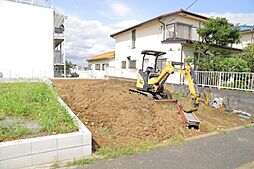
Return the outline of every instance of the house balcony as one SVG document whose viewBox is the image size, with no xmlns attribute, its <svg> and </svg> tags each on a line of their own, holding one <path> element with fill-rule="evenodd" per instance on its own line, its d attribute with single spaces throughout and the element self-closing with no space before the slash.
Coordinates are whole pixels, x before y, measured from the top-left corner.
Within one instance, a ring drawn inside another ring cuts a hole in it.
<svg viewBox="0 0 254 169">
<path fill-rule="evenodd" d="M 197 28 L 192 26 L 193 25 L 189 25 L 181 23 L 175 23 L 167 25 L 166 24 L 165 30 L 164 28 L 163 33 L 162 42 L 172 42 L 184 40 L 188 40 L 199 41 L 200 39 L 200 38 L 197 32 Z"/>
<path fill-rule="evenodd" d="M 54 44 L 56 48 L 60 43 L 62 43 L 63 42 L 65 37 L 64 34 L 64 28 L 62 27 L 55 27 L 54 30 Z"/>
<path fill-rule="evenodd" d="M 65 63 L 64 59 L 64 55 L 63 52 L 62 52 L 59 50 L 55 50 L 54 53 L 54 65 L 64 65 Z"/>
</svg>

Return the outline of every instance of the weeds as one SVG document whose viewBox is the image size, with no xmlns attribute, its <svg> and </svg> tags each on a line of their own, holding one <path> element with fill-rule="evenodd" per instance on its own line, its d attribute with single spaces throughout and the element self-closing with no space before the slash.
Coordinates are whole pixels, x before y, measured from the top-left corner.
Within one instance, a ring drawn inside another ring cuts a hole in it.
<svg viewBox="0 0 254 169">
<path fill-rule="evenodd" d="M 220 129 L 219 132 L 223 134 L 229 134 L 231 132 L 228 130 L 224 129 Z"/>
<path fill-rule="evenodd" d="M 165 104 L 165 109 L 169 111 L 176 111 L 177 110 L 175 104 L 167 104 L 166 106 Z"/>
<path fill-rule="evenodd" d="M 249 128 L 254 127 L 250 124 L 246 124 L 245 126 L 244 124 L 244 128 Z"/>
<path fill-rule="evenodd" d="M 175 99 L 179 99 L 185 97 L 186 94 L 182 93 L 184 92 L 178 91 L 174 91 L 172 94 L 172 98 Z"/>
<path fill-rule="evenodd" d="M 53 163 L 52 164 L 50 167 L 50 169 L 56 169 L 60 167 L 58 163 L 56 161 Z"/>
<path fill-rule="evenodd" d="M 109 133 L 109 129 L 105 127 L 100 127 L 99 130 L 100 133 Z"/>
<path fill-rule="evenodd" d="M 101 159 L 111 159 L 116 158 L 122 156 L 128 156 L 138 152 L 145 152 L 151 150 L 157 149 L 163 147 L 170 146 L 178 144 L 182 144 L 186 142 L 185 138 L 183 136 L 179 136 L 177 135 L 161 143 L 157 143 L 157 142 L 151 140 L 141 141 L 140 142 L 127 145 L 125 145 L 118 143 L 114 143 L 116 144 L 112 147 L 103 147 L 99 149 L 96 153 L 99 155 L 97 156 L 91 157 L 78 160 L 76 160 L 67 164 L 67 166 L 81 166 L 94 163 L 95 162 Z"/>
<path fill-rule="evenodd" d="M 89 158 L 78 159 L 80 160 L 75 160 L 71 162 L 67 163 L 67 166 L 82 166 L 90 164 L 92 164 L 98 160 L 102 158 L 96 157 L 87 157 Z"/>
</svg>

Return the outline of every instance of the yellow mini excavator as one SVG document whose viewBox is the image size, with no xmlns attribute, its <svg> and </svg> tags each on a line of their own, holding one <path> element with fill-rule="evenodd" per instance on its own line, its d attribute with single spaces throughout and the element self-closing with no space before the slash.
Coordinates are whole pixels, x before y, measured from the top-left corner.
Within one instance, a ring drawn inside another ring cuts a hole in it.
<svg viewBox="0 0 254 169">
<path fill-rule="evenodd" d="M 148 97 L 160 100 L 165 99 L 171 99 L 170 95 L 165 94 L 164 91 L 164 85 L 169 75 L 173 74 L 174 72 L 178 72 L 186 77 L 188 83 L 189 89 L 192 99 L 192 103 L 194 107 L 198 107 L 200 102 L 200 95 L 198 91 L 198 89 L 194 81 L 192 73 L 192 69 L 190 65 L 186 65 L 185 68 L 186 69 L 176 68 L 175 65 L 182 65 L 182 63 L 180 62 L 176 62 L 168 61 L 168 62 L 165 68 L 161 71 L 157 70 L 157 65 L 158 57 L 163 55 L 167 53 L 163 52 L 150 50 L 145 50 L 140 53 L 143 54 L 142 69 L 139 70 L 137 78 L 136 89 L 130 89 L 130 91 L 139 93 L 148 96 Z M 147 55 L 154 56 L 155 58 L 154 67 L 147 67 L 145 71 L 144 69 L 144 62 L 145 58 Z"/>
</svg>

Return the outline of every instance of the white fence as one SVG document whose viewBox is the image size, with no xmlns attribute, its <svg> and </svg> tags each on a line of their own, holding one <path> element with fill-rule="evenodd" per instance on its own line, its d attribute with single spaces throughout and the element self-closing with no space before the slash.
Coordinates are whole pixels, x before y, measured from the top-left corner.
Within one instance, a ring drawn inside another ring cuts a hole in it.
<svg viewBox="0 0 254 169">
<path fill-rule="evenodd" d="M 250 73 L 251 72 L 225 72 L 205 71 L 195 71 L 195 79 L 197 84 L 203 86 L 209 86 L 219 88 L 219 89 L 224 88 L 237 90 L 254 91 L 254 72 Z M 104 71 L 85 70 L 72 72 L 66 72 L 66 76 L 67 78 L 71 77 L 75 77 L 87 79 L 102 79 L 107 76 L 125 77 L 132 78 L 136 79 L 136 71 L 130 72 L 126 70 L 124 71 L 120 70 L 108 69 Z M 46 77 L 46 71 L 35 71 L 13 70 L 0 70 L 0 79 L 23 78 L 42 78 Z M 59 71 L 54 71 L 54 77 L 59 77 L 64 78 L 64 72 L 57 70 Z M 167 82 L 172 83 L 171 80 Z"/>
<path fill-rule="evenodd" d="M 47 72 L 44 70 L 0 70 L 0 80 L 1 78 L 8 79 L 12 79 L 27 78 L 27 79 L 32 78 L 42 78 L 47 77 Z"/>
<path fill-rule="evenodd" d="M 198 85 L 216 87 L 220 89 L 220 88 L 224 88 L 237 90 L 254 91 L 254 73 L 246 72 L 223 72 L 203 71 L 195 71 L 195 78 L 196 82 Z"/>
</svg>

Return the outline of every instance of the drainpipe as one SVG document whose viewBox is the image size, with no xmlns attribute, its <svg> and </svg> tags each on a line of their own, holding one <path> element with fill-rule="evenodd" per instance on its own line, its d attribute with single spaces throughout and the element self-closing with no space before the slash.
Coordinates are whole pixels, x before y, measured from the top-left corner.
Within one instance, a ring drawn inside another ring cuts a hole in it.
<svg viewBox="0 0 254 169">
<path fill-rule="evenodd" d="M 181 53 L 181 63 L 183 63 L 183 49 L 184 47 L 182 43 L 181 46 L 181 51 L 180 49 Z M 183 79 L 181 73 L 180 76 L 180 83 L 183 84 L 184 84 L 184 77 Z M 184 67 L 185 69 L 185 65 L 184 63 Z M 182 70 L 182 66 L 181 64 L 181 68 Z"/>
<path fill-rule="evenodd" d="M 163 40 L 165 40 L 165 25 L 166 27 L 165 23 L 160 20 L 162 18 L 159 18 L 158 21 L 160 23 L 163 25 Z"/>
</svg>

